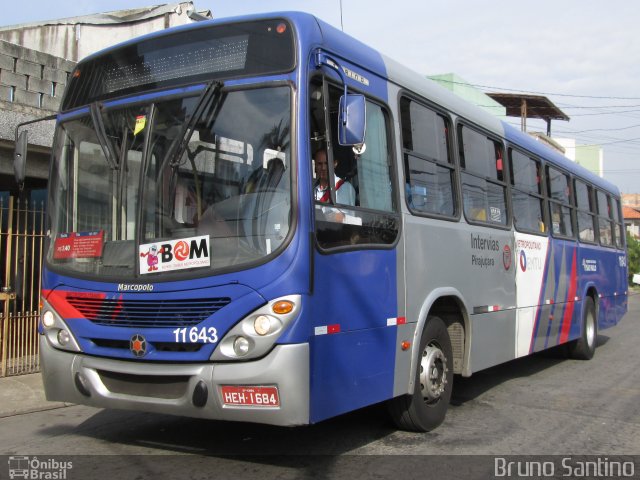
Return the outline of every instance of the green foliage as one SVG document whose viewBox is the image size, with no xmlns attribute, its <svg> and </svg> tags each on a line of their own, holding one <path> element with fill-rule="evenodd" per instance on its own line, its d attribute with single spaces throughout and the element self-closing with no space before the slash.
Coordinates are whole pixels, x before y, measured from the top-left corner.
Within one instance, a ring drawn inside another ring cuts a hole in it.
<svg viewBox="0 0 640 480">
<path fill-rule="evenodd" d="M 640 242 L 634 238 L 627 232 L 626 238 L 627 244 L 627 261 L 629 277 L 630 282 L 633 276 L 633 275 L 640 272 Z"/>
</svg>

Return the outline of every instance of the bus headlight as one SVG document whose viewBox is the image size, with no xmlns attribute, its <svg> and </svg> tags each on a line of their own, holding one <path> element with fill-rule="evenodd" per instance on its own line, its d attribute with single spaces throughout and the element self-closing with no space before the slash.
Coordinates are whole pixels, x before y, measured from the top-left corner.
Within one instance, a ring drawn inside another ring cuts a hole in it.
<svg viewBox="0 0 640 480">
<path fill-rule="evenodd" d="M 214 361 L 223 361 L 258 358 L 268 353 L 287 326 L 298 316 L 301 309 L 301 295 L 290 295 L 275 299 L 251 313 L 232 328 L 222 339 L 210 359 Z"/>
<path fill-rule="evenodd" d="M 59 330 L 58 332 L 57 339 L 59 343 L 63 346 L 67 346 L 70 343 L 71 339 L 70 333 L 66 330 Z"/>
<path fill-rule="evenodd" d="M 254 329 L 258 335 L 263 336 L 269 334 L 271 330 L 271 320 L 268 316 L 264 315 L 260 315 L 255 318 L 254 323 Z"/>
<path fill-rule="evenodd" d="M 58 349 L 76 352 L 80 352 L 81 350 L 78 343 L 65 322 L 51 306 L 48 302 L 43 301 L 41 317 L 41 322 L 43 327 L 42 332 L 46 337 L 51 346 Z"/>
<path fill-rule="evenodd" d="M 55 320 L 53 313 L 48 310 L 43 313 L 42 318 L 42 322 L 44 327 L 46 328 L 50 328 L 54 326 Z"/>
<path fill-rule="evenodd" d="M 245 337 L 239 336 L 234 341 L 233 345 L 234 351 L 238 357 L 243 357 L 248 353 L 250 349 L 250 343 Z"/>
</svg>

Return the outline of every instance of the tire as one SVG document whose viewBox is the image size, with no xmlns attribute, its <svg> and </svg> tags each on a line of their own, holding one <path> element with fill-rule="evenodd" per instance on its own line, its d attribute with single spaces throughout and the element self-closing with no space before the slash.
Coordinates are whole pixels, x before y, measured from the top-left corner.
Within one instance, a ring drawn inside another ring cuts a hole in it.
<svg viewBox="0 0 640 480">
<path fill-rule="evenodd" d="M 396 425 L 403 430 L 419 432 L 431 431 L 440 425 L 444 420 L 451 396 L 453 384 L 453 355 L 449 335 L 445 324 L 439 317 L 429 317 L 421 337 L 419 349 L 420 355 L 415 374 L 415 384 L 414 393 L 405 395 L 391 399 L 388 403 L 389 412 Z"/>
<path fill-rule="evenodd" d="M 574 359 L 589 360 L 594 356 L 597 340 L 597 324 L 596 309 L 594 301 L 592 297 L 587 296 L 585 299 L 580 338 L 569 343 L 568 347 L 569 357 Z"/>
</svg>

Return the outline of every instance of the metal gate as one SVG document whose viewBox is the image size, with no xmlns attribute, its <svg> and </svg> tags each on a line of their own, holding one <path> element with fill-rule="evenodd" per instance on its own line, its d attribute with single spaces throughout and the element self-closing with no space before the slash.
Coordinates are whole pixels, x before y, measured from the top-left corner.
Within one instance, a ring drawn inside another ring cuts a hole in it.
<svg viewBox="0 0 640 480">
<path fill-rule="evenodd" d="M 44 240 L 44 223 L 45 217 L 44 204 L 8 197 L 8 201 L 0 198 L 0 272 L 2 283 L 0 293 L 1 318 L 0 329 L 1 341 L 0 352 L 1 358 L 0 377 L 38 372 L 40 368 L 37 327 L 39 318 L 40 304 L 41 269 Z"/>
</svg>

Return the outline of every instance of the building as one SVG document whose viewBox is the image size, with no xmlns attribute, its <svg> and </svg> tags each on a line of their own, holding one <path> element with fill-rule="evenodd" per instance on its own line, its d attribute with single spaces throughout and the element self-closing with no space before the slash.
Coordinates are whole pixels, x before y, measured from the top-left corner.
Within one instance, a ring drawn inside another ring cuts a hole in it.
<svg viewBox="0 0 640 480">
<path fill-rule="evenodd" d="M 601 177 L 604 177 L 604 153 L 602 147 L 598 145 L 577 145 L 576 140 L 569 138 L 557 138 L 555 139 L 565 150 L 565 156 L 574 161 L 595 174 Z"/>
<path fill-rule="evenodd" d="M 101 49 L 143 34 L 212 17 L 209 10 L 197 12 L 192 1 L 147 7 L 27 24 L 0 27 L 0 199 L 17 194 L 18 187 L 13 180 L 13 156 L 15 128 L 20 123 L 54 114 L 58 109 L 69 76 L 78 60 Z M 32 192 L 46 189 L 48 162 L 53 134 L 53 122 L 29 125 L 29 158 L 24 192 L 28 198 Z"/>
<path fill-rule="evenodd" d="M 71 71 L 75 68 L 75 63 L 61 58 L 0 40 L 0 200 L 6 201 L 9 195 L 16 195 L 18 187 L 14 182 L 13 157 L 15 129 L 18 124 L 54 114 L 59 108 L 61 97 Z M 53 134 L 53 122 L 40 122 L 29 127 L 29 143 L 30 151 L 27 172 L 28 179 L 26 191 L 27 197 L 33 191 L 46 189 L 50 150 Z"/>
<path fill-rule="evenodd" d="M 640 194 L 636 193 L 632 194 L 622 194 L 622 205 L 640 209 Z"/>
<path fill-rule="evenodd" d="M 211 11 L 207 10 L 197 12 L 192 1 L 144 7 L 54 20 L 46 20 L 41 22 L 0 27 L 0 39 L 27 48 L 59 57 L 75 62 L 97 51 L 120 42 L 142 35 L 171 27 L 185 24 L 200 20 L 212 18 Z"/>
<path fill-rule="evenodd" d="M 500 104 L 462 78 L 453 73 L 442 74 L 429 76 L 427 77 L 434 81 L 462 98 L 483 108 L 496 116 L 506 116 L 506 109 Z"/>
<path fill-rule="evenodd" d="M 625 227 L 627 232 L 633 237 L 640 240 L 640 209 L 633 208 L 628 206 L 623 206 L 623 215 Z"/>
</svg>

